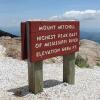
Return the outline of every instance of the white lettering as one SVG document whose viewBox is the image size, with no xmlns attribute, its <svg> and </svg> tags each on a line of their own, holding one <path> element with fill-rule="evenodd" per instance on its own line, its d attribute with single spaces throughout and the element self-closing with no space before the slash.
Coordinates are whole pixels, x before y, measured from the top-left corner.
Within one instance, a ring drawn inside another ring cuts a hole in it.
<svg viewBox="0 0 100 100">
<path fill-rule="evenodd" d="M 62 51 L 70 51 L 71 49 L 71 47 L 67 46 L 69 47 L 66 47 L 62 48 Z"/>
<path fill-rule="evenodd" d="M 69 33 L 69 37 L 74 37 L 78 35 L 78 33 L 76 32 L 72 33 Z"/>
<path fill-rule="evenodd" d="M 69 39 L 69 43 L 74 43 L 78 42 L 78 38 L 73 38 L 75 39 Z"/>
<path fill-rule="evenodd" d="M 35 48 L 40 48 L 42 45 L 42 43 L 37 43 L 36 45 L 35 43 Z"/>
<path fill-rule="evenodd" d="M 53 35 L 39 36 L 37 37 L 37 41 L 46 40 L 48 40 L 55 39 L 56 35 L 55 34 Z"/>
<path fill-rule="evenodd" d="M 58 38 L 63 38 L 68 37 L 68 34 L 58 34 Z"/>
<path fill-rule="evenodd" d="M 53 46 L 62 45 L 67 44 L 67 40 L 60 40 L 56 41 L 46 42 L 44 45 L 44 47 Z"/>
<path fill-rule="evenodd" d="M 59 30 L 66 29 L 75 29 L 75 26 L 73 25 L 59 25 L 58 28 Z"/>
<path fill-rule="evenodd" d="M 54 25 L 49 26 L 43 25 L 44 26 L 39 26 L 39 31 L 51 30 L 55 30 L 56 26 Z"/>
<path fill-rule="evenodd" d="M 42 51 L 36 52 L 36 57 L 40 57 L 48 55 L 53 54 L 60 52 L 60 48 L 56 49 L 53 49 L 45 51 Z"/>
</svg>

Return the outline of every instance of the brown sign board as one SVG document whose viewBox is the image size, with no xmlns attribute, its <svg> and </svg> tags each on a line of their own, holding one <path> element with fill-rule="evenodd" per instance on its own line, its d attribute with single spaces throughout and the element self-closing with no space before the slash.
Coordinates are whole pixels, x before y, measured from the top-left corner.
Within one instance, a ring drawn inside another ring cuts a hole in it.
<svg viewBox="0 0 100 100">
<path fill-rule="evenodd" d="M 29 56 L 29 60 L 32 62 L 34 62 L 46 59 L 53 57 L 65 55 L 69 55 L 73 53 L 74 53 L 79 50 L 80 31 L 79 28 L 79 21 L 27 21 L 29 22 L 22 23 L 21 26 L 22 46 L 22 59 L 27 59 L 27 56 Z M 28 40 L 29 46 L 28 55 L 27 52 L 27 40 L 26 38 L 28 35 Z M 27 36 L 26 35 L 27 33 Z"/>
</svg>

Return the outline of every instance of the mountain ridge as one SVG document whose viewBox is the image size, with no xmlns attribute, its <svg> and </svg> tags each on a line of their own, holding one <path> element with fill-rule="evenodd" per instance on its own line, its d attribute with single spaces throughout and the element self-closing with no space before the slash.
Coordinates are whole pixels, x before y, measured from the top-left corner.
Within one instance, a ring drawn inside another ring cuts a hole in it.
<svg viewBox="0 0 100 100">
<path fill-rule="evenodd" d="M 0 29 L 0 37 L 3 36 L 8 36 L 12 38 L 17 37 L 19 36 L 14 35 L 11 33 L 4 31 Z"/>
</svg>

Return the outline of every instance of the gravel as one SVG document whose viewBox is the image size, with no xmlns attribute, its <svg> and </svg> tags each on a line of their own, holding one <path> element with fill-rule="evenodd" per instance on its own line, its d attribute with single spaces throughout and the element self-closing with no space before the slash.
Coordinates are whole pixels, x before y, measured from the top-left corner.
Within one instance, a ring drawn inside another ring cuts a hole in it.
<svg viewBox="0 0 100 100">
<path fill-rule="evenodd" d="M 1 45 L 0 46 L 0 58 L 6 55 L 6 48 Z"/>
<path fill-rule="evenodd" d="M 62 82 L 63 79 L 62 74 L 63 76 L 62 69 L 62 63 L 49 64 L 45 64 L 44 62 L 43 69 L 44 87 L 43 92 L 39 93 L 36 95 L 33 94 L 28 91 L 28 78 L 27 63 L 28 62 L 15 59 L 13 59 L 9 57 L 2 57 L 4 58 L 0 58 L 0 100 L 100 100 L 100 68 L 95 66 L 93 69 L 89 69 L 85 68 L 81 69 L 77 67 L 76 68 L 75 81 L 75 85 L 71 85 Z"/>
</svg>

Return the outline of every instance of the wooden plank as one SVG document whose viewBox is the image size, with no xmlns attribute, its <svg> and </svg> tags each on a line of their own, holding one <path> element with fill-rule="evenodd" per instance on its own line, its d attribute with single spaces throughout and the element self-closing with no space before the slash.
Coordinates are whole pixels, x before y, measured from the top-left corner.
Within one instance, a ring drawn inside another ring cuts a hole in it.
<svg viewBox="0 0 100 100">
<path fill-rule="evenodd" d="M 66 82 L 70 84 L 74 84 L 75 82 L 75 52 L 74 54 L 68 55 L 64 55 L 63 58 L 63 82 Z"/>
<path fill-rule="evenodd" d="M 28 77 L 29 91 L 35 94 L 42 91 L 43 89 L 43 67 L 42 69 L 43 65 L 43 61 L 31 62 L 30 61 L 30 56 L 29 58 L 30 54 L 29 56 L 30 49 L 30 45 L 29 41 L 30 43 L 29 36 L 30 36 L 29 33 L 29 24 L 27 21 L 27 50 L 28 48 L 27 52 L 28 51 L 27 55 L 28 53 Z"/>
<path fill-rule="evenodd" d="M 35 94 L 42 91 L 43 89 L 43 72 L 42 68 L 43 64 L 42 61 L 38 61 L 40 62 L 36 62 L 34 63 L 28 62 L 28 75 L 29 87 L 29 91 Z"/>
<path fill-rule="evenodd" d="M 30 36 L 31 34 L 30 39 L 30 58 L 32 62 L 39 61 L 39 60 L 43 60 L 54 57 L 58 56 L 67 55 L 71 54 L 77 51 L 79 51 L 79 22 L 77 21 L 51 21 L 53 22 L 49 21 L 30 21 Z M 51 27 L 55 27 L 54 29 Z"/>
</svg>

